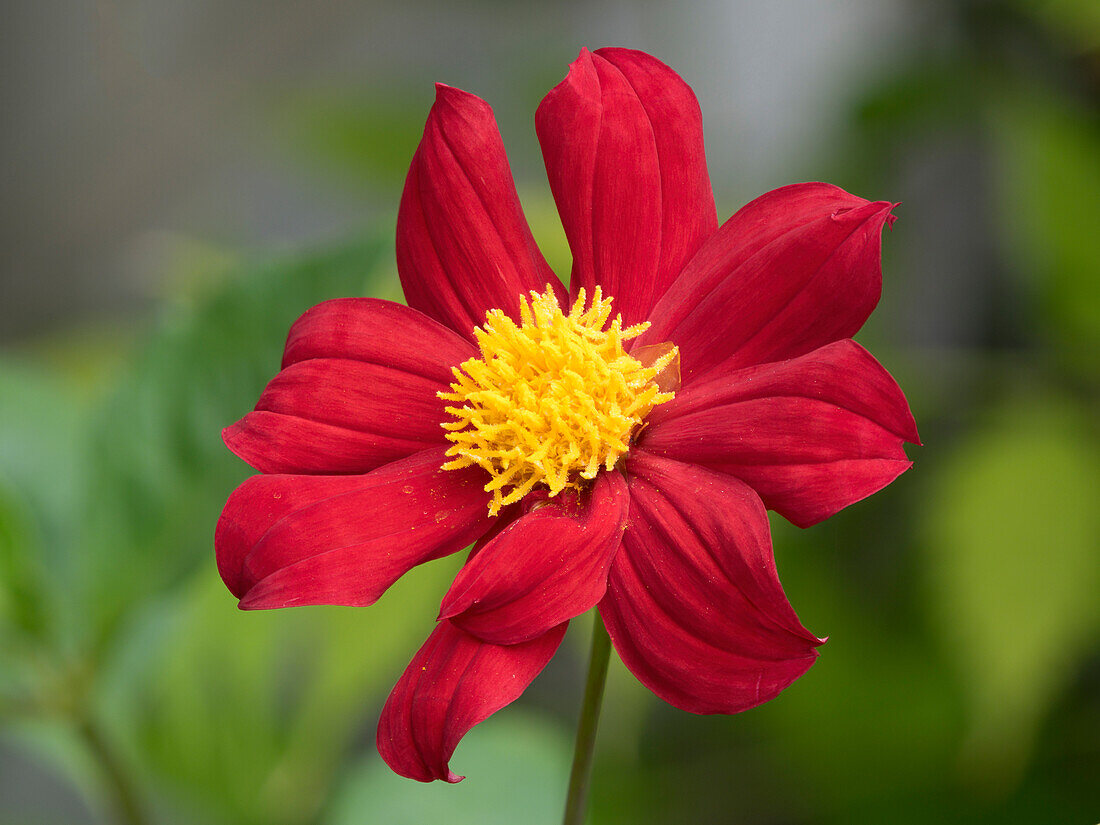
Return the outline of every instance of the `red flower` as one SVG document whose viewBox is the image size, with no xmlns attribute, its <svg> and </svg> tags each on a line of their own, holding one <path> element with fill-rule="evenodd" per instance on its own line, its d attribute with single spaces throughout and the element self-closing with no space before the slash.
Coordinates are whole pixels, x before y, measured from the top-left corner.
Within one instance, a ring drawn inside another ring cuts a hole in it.
<svg viewBox="0 0 1100 825">
<path fill-rule="evenodd" d="M 410 567 L 477 544 L 443 601 L 438 624 L 394 688 L 379 722 L 378 749 L 396 772 L 416 779 L 457 781 L 447 762 L 464 732 L 518 697 L 554 654 L 569 620 L 596 605 L 620 657 L 645 686 L 675 706 L 697 713 L 733 713 L 769 700 L 811 666 L 821 641 L 801 625 L 777 580 L 765 507 L 805 527 L 878 490 L 910 466 L 901 443 L 919 438 L 905 398 L 888 373 L 851 338 L 876 306 L 880 291 L 880 236 L 893 204 L 863 200 L 822 182 L 787 186 L 756 199 L 719 227 L 705 163 L 699 108 L 690 88 L 668 67 L 640 51 L 583 52 L 537 110 L 536 129 L 574 260 L 568 292 L 547 266 L 525 222 L 491 109 L 474 95 L 441 85 L 406 182 L 397 227 L 397 260 L 408 307 L 370 298 L 340 298 L 310 309 L 290 330 L 282 366 L 252 411 L 223 434 L 230 449 L 260 471 L 230 495 L 215 539 L 220 574 L 243 608 L 372 603 Z M 608 297 L 623 321 L 608 323 Z"/>
</svg>

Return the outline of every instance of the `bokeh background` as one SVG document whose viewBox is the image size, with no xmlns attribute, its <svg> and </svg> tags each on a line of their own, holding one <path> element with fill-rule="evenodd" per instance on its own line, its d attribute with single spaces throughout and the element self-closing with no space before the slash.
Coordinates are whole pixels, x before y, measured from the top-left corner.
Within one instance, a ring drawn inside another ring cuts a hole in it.
<svg viewBox="0 0 1100 825">
<path fill-rule="evenodd" d="M 492 102 L 535 233 L 559 273 L 570 260 L 545 182 L 533 129 L 534 107 L 584 45 L 645 48 L 677 69 L 698 92 L 721 219 L 764 190 L 799 180 L 825 179 L 866 197 L 902 201 L 884 244 L 885 289 L 879 310 L 860 336 L 905 387 L 926 446 L 910 450 L 916 466 L 885 491 L 804 532 L 773 519 L 777 559 L 787 592 L 808 628 L 831 638 L 814 668 L 773 703 L 734 717 L 696 717 L 663 705 L 613 661 L 598 749 L 590 821 L 596 825 L 685 822 L 796 825 L 856 823 L 1094 823 L 1100 820 L 1100 8 L 1094 0 L 886 0 L 512 3 L 488 0 L 239 0 L 46 0 L 5 5 L 0 38 L 0 815 L 2 823 L 477 823 L 553 823 L 560 818 L 591 619 L 576 620 L 558 656 L 520 701 L 470 733 L 452 761 L 465 783 L 425 786 L 391 775 L 373 752 L 374 724 L 387 692 L 428 630 L 457 558 L 419 568 L 372 608 L 242 613 L 216 577 L 211 532 L 226 496 L 250 471 L 222 447 L 218 430 L 248 411 L 278 363 L 289 322 L 321 299 L 361 293 L 397 299 L 392 234 L 402 179 L 440 79 Z"/>
</svg>

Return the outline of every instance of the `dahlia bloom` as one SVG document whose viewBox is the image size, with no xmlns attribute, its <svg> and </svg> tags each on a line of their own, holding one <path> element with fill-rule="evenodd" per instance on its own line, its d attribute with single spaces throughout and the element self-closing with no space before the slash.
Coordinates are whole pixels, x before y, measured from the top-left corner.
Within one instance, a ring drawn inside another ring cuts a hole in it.
<svg viewBox="0 0 1100 825">
<path fill-rule="evenodd" d="M 552 657 L 570 620 L 596 606 L 615 648 L 636 677 L 666 702 L 695 713 L 734 713 L 770 700 L 813 664 L 822 640 L 804 629 L 784 594 L 775 570 L 766 507 L 805 527 L 882 488 L 910 466 L 901 444 L 918 441 L 914 421 L 900 388 L 870 354 L 852 340 L 880 298 L 880 234 L 894 204 L 867 201 L 821 182 L 786 186 L 749 203 L 719 227 L 705 161 L 699 107 L 691 90 L 672 70 L 647 54 L 623 49 L 584 50 L 536 111 L 536 130 L 574 261 L 568 290 L 548 267 L 526 224 L 491 109 L 474 95 L 440 85 L 404 189 L 397 226 L 396 257 L 408 306 L 370 298 L 340 298 L 312 307 L 290 329 L 282 365 L 253 410 L 223 433 L 227 447 L 259 471 L 229 497 L 214 538 L 220 574 L 244 609 L 320 604 L 369 605 L 411 567 L 475 545 L 441 604 L 438 622 L 388 698 L 378 728 L 378 750 L 396 772 L 416 779 L 458 781 L 447 764 L 460 738 L 473 726 L 518 697 Z"/>
</svg>

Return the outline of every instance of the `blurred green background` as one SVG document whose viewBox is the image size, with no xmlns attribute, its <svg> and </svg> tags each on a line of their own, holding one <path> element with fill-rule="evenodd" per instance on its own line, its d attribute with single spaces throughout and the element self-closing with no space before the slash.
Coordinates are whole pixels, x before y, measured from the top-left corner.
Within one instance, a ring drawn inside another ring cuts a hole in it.
<svg viewBox="0 0 1100 825">
<path fill-rule="evenodd" d="M 926 447 L 911 450 L 915 468 L 882 493 L 805 532 L 772 519 L 780 576 L 805 625 L 830 639 L 814 668 L 771 704 L 734 717 L 695 717 L 661 704 L 614 661 L 597 753 L 590 821 L 596 825 L 685 822 L 796 825 L 855 823 L 1097 823 L 1100 814 L 1100 4 L 1087 0 L 628 3 L 380 2 L 49 1 L 6 8 L 0 53 L 3 101 L 0 304 L 0 822 L 111 823 L 129 806 L 152 822 L 352 825 L 356 823 L 552 823 L 560 819 L 590 620 L 576 620 L 557 658 L 520 701 L 470 733 L 452 760 L 463 784 L 425 786 L 391 775 L 373 752 L 374 724 L 386 694 L 429 629 L 457 558 L 418 568 L 372 608 L 241 613 L 216 576 L 211 533 L 224 500 L 250 471 L 223 448 L 218 431 L 248 411 L 278 365 L 287 326 L 312 303 L 347 294 L 398 298 L 391 234 L 401 185 L 438 80 L 481 94 L 494 105 L 531 223 L 555 270 L 566 273 L 570 261 L 541 170 L 532 113 L 581 46 L 625 45 L 648 50 L 676 68 L 699 94 L 721 219 L 764 190 L 798 180 L 825 179 L 866 197 L 900 200 L 898 225 L 884 238 L 884 300 L 861 337 L 907 391 Z"/>
</svg>

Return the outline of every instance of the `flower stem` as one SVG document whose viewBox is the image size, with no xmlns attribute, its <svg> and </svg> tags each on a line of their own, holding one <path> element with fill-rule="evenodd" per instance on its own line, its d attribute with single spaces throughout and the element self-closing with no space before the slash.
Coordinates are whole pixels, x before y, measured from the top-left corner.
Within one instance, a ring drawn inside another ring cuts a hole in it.
<svg viewBox="0 0 1100 825">
<path fill-rule="evenodd" d="M 598 611 L 594 617 L 593 635 L 586 686 L 579 719 L 572 767 L 563 821 L 563 825 L 583 825 L 586 809 L 588 787 L 590 780 L 595 740 L 608 668 L 611 642 Z"/>
<path fill-rule="evenodd" d="M 148 822 L 138 801 L 135 790 L 119 761 L 95 724 L 86 718 L 78 726 L 79 734 L 99 764 L 115 809 L 116 816 L 120 825 L 144 825 Z"/>
</svg>

